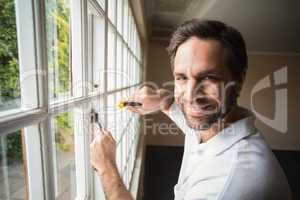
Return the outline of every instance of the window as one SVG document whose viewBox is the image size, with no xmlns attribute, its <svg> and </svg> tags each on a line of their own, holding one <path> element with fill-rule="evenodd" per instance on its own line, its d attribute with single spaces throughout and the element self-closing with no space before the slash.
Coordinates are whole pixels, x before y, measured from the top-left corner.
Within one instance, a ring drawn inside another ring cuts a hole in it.
<svg viewBox="0 0 300 200">
<path fill-rule="evenodd" d="M 123 44 L 122 39 L 118 34 L 117 41 L 117 47 L 116 58 L 117 56 L 116 63 L 116 88 L 121 88 L 122 86 L 122 81 L 125 77 L 122 70 L 123 70 L 123 65 L 122 61 L 123 55 Z"/>
<path fill-rule="evenodd" d="M 136 149 L 139 141 L 139 116 L 117 108 L 118 102 L 128 98 L 138 87 L 142 80 L 141 75 L 142 68 L 139 50 L 141 48 L 134 18 L 131 13 L 131 9 L 127 0 L 90 0 L 86 1 L 52 0 L 37 1 L 25 0 L 20 1 L 6 0 L 0 0 L 0 18 L 3 23 L 0 24 L 0 82 L 0 185 L 0 199 L 103 199 L 104 195 L 98 178 L 90 166 L 89 147 L 92 137 L 90 129 L 92 124 L 90 119 L 92 110 L 99 113 L 101 124 L 112 132 L 117 142 L 117 164 L 125 185 L 129 188 L 135 160 Z"/>
<path fill-rule="evenodd" d="M 55 147 L 53 149 L 53 161 L 55 176 L 55 195 L 56 199 L 62 199 L 60 200 L 69 199 L 75 199 L 76 195 L 76 182 L 75 159 L 74 136 L 74 113 L 71 111 L 61 113 L 57 116 L 51 119 L 51 124 L 52 142 L 55 143 Z"/>
<path fill-rule="evenodd" d="M 104 93 L 104 87 L 105 65 L 105 20 L 103 15 L 99 12 L 90 4 L 89 5 L 88 15 L 89 35 L 90 37 L 88 38 L 89 42 L 89 51 L 88 49 L 89 55 L 88 53 L 89 61 L 89 81 L 91 85 L 90 84 L 89 90 L 92 92 L 97 92 Z"/>
<path fill-rule="evenodd" d="M 117 16 L 116 14 L 117 18 L 117 28 L 119 33 L 121 34 L 123 33 L 122 30 L 123 26 L 122 28 L 123 23 L 122 25 L 123 21 L 123 0 L 117 0 Z"/>
<path fill-rule="evenodd" d="M 116 71 L 115 67 L 116 59 L 116 32 L 112 25 L 110 23 L 108 26 L 108 59 L 107 72 L 107 76 L 109 81 L 107 82 L 108 86 L 107 90 L 113 90 L 115 89 L 116 79 Z"/>
<path fill-rule="evenodd" d="M 2 0 L 0 6 L 0 18 L 1 22 L 0 29 L 0 83 L 1 81 L 0 90 L 0 112 L 7 110 L 18 108 L 20 107 L 21 101 L 20 87 L 19 70 L 17 35 L 16 23 L 15 8 L 14 0 L 8 0 L 4 1 Z"/>
<path fill-rule="evenodd" d="M 71 53 L 70 49 L 71 47 L 70 20 L 70 5 L 69 0 L 48 0 L 46 6 L 47 38 L 47 43 L 48 51 L 47 49 L 48 59 L 48 69 L 49 87 L 50 101 L 61 100 L 73 96 L 72 91 L 72 73 Z"/>
<path fill-rule="evenodd" d="M 25 149 L 23 145 L 22 146 L 23 138 L 22 130 L 19 130 L 12 133 L 5 135 L 0 136 L 0 172 L 0 180 L 1 185 L 0 196 L 1 199 L 12 199 L 10 198 L 23 199 L 27 195 L 26 192 L 27 191 L 26 184 L 26 169 L 24 165 L 25 161 L 23 156 Z"/>
<path fill-rule="evenodd" d="M 32 8 L 32 3 L 28 3 L 27 0 L 22 1 L 2 0 L 0 5 L 1 9 L 0 14 L 1 21 L 0 30 L 0 79 L 1 83 L 0 88 L 0 115 L 5 117 L 14 116 L 14 114 L 19 113 L 37 108 L 39 101 L 37 93 L 38 93 L 38 81 L 43 75 L 43 73 L 38 73 L 39 68 L 35 59 L 35 48 L 36 46 L 33 33 L 34 31 L 34 24 L 33 17 L 31 12 Z"/>
<path fill-rule="evenodd" d="M 96 48 L 107 48 L 104 69 L 106 75 L 106 79 L 100 79 L 100 85 L 104 85 L 104 95 L 102 100 L 104 109 L 98 110 L 102 114 L 105 127 L 109 129 L 112 133 L 117 142 L 117 160 L 118 168 L 127 187 L 129 188 L 134 162 L 136 147 L 138 140 L 138 134 L 139 130 L 137 124 L 139 124 L 138 116 L 128 112 L 117 109 L 117 105 L 121 100 L 128 99 L 129 97 L 141 82 L 141 78 L 139 72 L 141 67 L 137 52 L 134 48 L 137 46 L 138 36 L 135 22 L 132 16 L 128 1 L 108 1 L 107 37 L 105 45 L 96 44 Z M 100 15 L 105 13 L 105 11 L 93 1 L 90 1 L 90 11 L 88 11 L 94 15 Z M 89 34 L 91 40 L 88 44 L 95 45 L 95 35 Z M 98 191 L 96 191 L 95 196 L 100 198 L 102 194 Z M 100 56 L 98 54 L 92 53 L 94 57 Z M 96 177 L 95 184 L 99 184 Z M 96 59 L 91 57 L 89 59 L 91 60 Z"/>
<path fill-rule="evenodd" d="M 37 198 L 41 198 L 43 194 L 43 189 L 41 183 L 42 183 L 41 156 L 40 146 L 33 143 L 40 143 L 40 135 L 38 130 L 40 125 L 32 125 L 15 131 L 0 135 L 0 183 L 1 187 L 0 192 L 0 199 L 24 199 L 31 198 L 33 195 Z M 33 174 L 36 177 L 32 177 Z"/>
<path fill-rule="evenodd" d="M 109 0 L 108 3 L 108 17 L 112 24 L 116 25 L 116 5 L 117 1 L 116 3 L 117 0 Z"/>
</svg>

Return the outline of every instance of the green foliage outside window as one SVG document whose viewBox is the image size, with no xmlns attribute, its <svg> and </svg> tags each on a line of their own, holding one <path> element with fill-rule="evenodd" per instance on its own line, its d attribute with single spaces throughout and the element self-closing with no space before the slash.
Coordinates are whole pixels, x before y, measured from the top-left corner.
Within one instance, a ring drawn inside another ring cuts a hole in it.
<svg viewBox="0 0 300 200">
<path fill-rule="evenodd" d="M 48 0 L 46 5 L 46 12 L 48 49 L 48 63 L 49 73 L 51 74 L 52 80 L 50 80 L 50 92 L 53 98 L 57 98 L 61 94 L 66 94 L 70 93 L 71 81 L 70 44 L 70 10 L 68 0 Z"/>
<path fill-rule="evenodd" d="M 61 93 L 65 93 L 70 91 L 70 50 L 70 12 L 69 5 L 67 0 L 46 0 L 46 13 L 47 35 L 48 41 L 47 45 L 48 51 L 48 65 L 50 73 L 56 73 L 57 78 L 56 87 L 50 88 L 50 91 L 56 96 Z M 0 84 L 0 111 L 10 108 L 18 107 L 20 98 L 19 68 L 18 61 L 17 36 L 17 32 L 15 12 L 15 4 L 14 0 L 0 0 Z M 22 143 L 20 131 L 17 131 L 6 136 L 2 143 L 0 145 L 0 161 L 3 162 L 3 155 L 7 158 L 8 163 L 22 160 Z M 73 130 L 69 114 L 65 113 L 56 118 L 58 129 L 56 132 L 56 141 L 60 150 L 67 151 L 71 150 L 72 145 L 70 139 L 73 134 Z"/>
<path fill-rule="evenodd" d="M 69 0 L 46 0 L 46 17 L 47 27 L 48 63 L 48 68 L 51 75 L 52 79 L 50 79 L 50 89 L 51 98 L 58 98 L 61 94 L 65 95 L 65 94 L 69 95 L 71 88 L 71 82 L 70 41 L 70 15 Z M 55 134 L 55 138 L 57 146 L 61 151 L 69 151 L 72 149 L 73 137 L 73 127 L 72 121 L 71 114 L 67 113 L 63 113 L 56 117 L 55 120 L 56 127 Z"/>
<path fill-rule="evenodd" d="M 14 108 L 19 106 L 18 103 L 20 101 L 15 101 L 16 99 L 20 99 L 19 69 L 18 62 L 17 38 L 14 0 L 0 0 L 0 84 L 1 82 L 0 89 L 0 110 L 6 110 L 9 108 Z"/>
<path fill-rule="evenodd" d="M 21 131 L 16 131 L 18 132 L 12 133 L 10 134 L 5 136 L 1 136 L 0 151 L 0 165 L 1 167 L 1 162 L 3 162 L 5 157 L 7 159 L 7 163 L 8 165 L 12 164 L 16 162 L 22 162 L 22 154 L 23 156 L 22 149 L 22 144 Z"/>
<path fill-rule="evenodd" d="M 72 150 L 73 144 L 74 143 L 73 136 L 74 135 L 73 122 L 72 113 L 66 112 L 61 114 L 55 119 L 56 125 L 55 138 L 57 146 L 59 150 L 67 152 Z"/>
<path fill-rule="evenodd" d="M 13 0 L 0 0 L 0 111 L 9 109 L 19 107 L 20 92 L 19 73 L 18 59 L 17 38 L 16 20 L 15 13 L 15 4 Z M 22 161 L 22 147 L 21 136 L 20 131 L 5 136 L 1 136 L 2 140 L 0 146 L 0 161 L 2 162 L 4 158 L 7 158 L 7 163 L 10 164 L 17 161 Z"/>
</svg>

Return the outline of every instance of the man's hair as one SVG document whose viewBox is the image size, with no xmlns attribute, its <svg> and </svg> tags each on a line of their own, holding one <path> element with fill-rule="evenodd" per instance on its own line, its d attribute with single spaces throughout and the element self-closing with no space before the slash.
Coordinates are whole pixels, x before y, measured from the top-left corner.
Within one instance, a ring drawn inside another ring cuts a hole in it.
<svg viewBox="0 0 300 200">
<path fill-rule="evenodd" d="M 246 46 L 243 38 L 240 32 L 235 29 L 235 28 L 228 26 L 220 21 L 208 20 L 193 19 L 185 22 L 176 29 L 172 36 L 167 50 L 169 54 L 172 68 L 174 67 L 174 61 L 177 50 L 179 46 L 192 37 L 194 37 L 205 40 L 214 40 L 219 42 L 224 49 L 226 49 L 226 64 L 229 68 L 234 78 L 238 80 L 242 79 L 242 75 L 245 75 L 248 65 L 248 60 L 246 50 Z"/>
</svg>

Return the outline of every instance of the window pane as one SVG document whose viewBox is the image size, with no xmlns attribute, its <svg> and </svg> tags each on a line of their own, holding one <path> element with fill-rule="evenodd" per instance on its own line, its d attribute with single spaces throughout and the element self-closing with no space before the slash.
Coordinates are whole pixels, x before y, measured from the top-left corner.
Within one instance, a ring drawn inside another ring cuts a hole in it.
<svg viewBox="0 0 300 200">
<path fill-rule="evenodd" d="M 127 74 L 130 74 L 130 79 L 128 79 L 128 84 L 127 82 L 128 86 L 131 85 L 132 85 L 132 79 L 133 81 L 132 76 L 132 68 L 133 70 L 132 61 L 132 56 L 131 52 L 129 52 L 128 57 L 128 63 L 127 70 Z"/>
<path fill-rule="evenodd" d="M 122 125 L 123 121 L 122 118 L 122 114 L 123 110 L 121 109 L 117 109 L 116 112 L 116 137 L 116 141 L 119 141 L 121 135 L 122 129 Z M 122 99 L 122 91 L 120 91 L 116 93 L 116 102 L 117 104 L 123 100 L 125 99 Z"/>
<path fill-rule="evenodd" d="M 108 16 L 111 21 L 115 26 L 116 22 L 116 0 L 109 0 L 108 3 Z"/>
<path fill-rule="evenodd" d="M 116 130 L 116 125 L 117 127 L 116 120 L 116 114 L 117 110 L 116 97 L 115 99 L 116 94 L 111 94 L 107 96 L 107 113 L 106 111 L 107 117 L 107 126 L 106 126 L 112 133 L 115 138 Z"/>
<path fill-rule="evenodd" d="M 94 8 L 90 7 L 89 14 L 89 48 L 89 60 L 90 64 L 89 71 L 89 81 L 92 85 L 92 91 L 100 91 L 102 94 L 104 91 L 104 62 L 105 34 L 105 27 L 104 16 L 101 16 L 103 15 L 97 13 L 97 12 Z"/>
<path fill-rule="evenodd" d="M 4 134 L 0 136 L 0 199 L 25 199 L 27 190 L 26 187 L 27 185 L 25 176 L 27 176 L 25 169 L 24 163 L 23 156 L 25 152 L 25 148 L 22 144 L 23 140 L 23 134 L 21 130 L 5 135 Z"/>
<path fill-rule="evenodd" d="M 20 107 L 20 92 L 19 73 L 17 41 L 16 16 L 15 18 L 15 7 L 14 0 L 7 0 L 5 1 L 1 1 L 0 6 L 0 59 L 0 83 L 1 81 L 0 90 L 0 112 L 3 111 Z"/>
<path fill-rule="evenodd" d="M 123 6 L 123 0 L 118 0 L 117 3 L 117 28 L 120 34 L 121 33 L 122 35 L 122 28 L 123 12 L 123 8 L 122 10 Z"/>
<path fill-rule="evenodd" d="M 131 36 L 133 24 L 132 25 L 133 20 L 130 8 L 129 10 L 128 23 L 128 40 L 127 42 L 130 49 L 132 49 L 132 40 Z"/>
<path fill-rule="evenodd" d="M 99 3 L 102 9 L 105 10 L 105 0 L 97 0 Z"/>
<path fill-rule="evenodd" d="M 128 41 L 128 13 L 129 15 L 128 10 L 128 0 L 124 0 L 123 7 L 123 37 L 126 42 Z"/>
<path fill-rule="evenodd" d="M 116 64 L 117 68 L 116 66 L 116 73 L 117 73 L 116 77 L 117 81 L 116 82 L 116 86 L 117 88 L 121 88 L 122 86 L 122 79 L 124 78 L 122 68 L 122 56 L 123 58 L 122 51 L 122 42 L 121 37 L 118 36 L 117 39 L 117 49 Z"/>
<path fill-rule="evenodd" d="M 74 141 L 74 123 L 73 112 L 71 111 L 69 112 L 65 112 L 52 119 L 51 124 L 53 137 L 53 141 L 55 145 L 53 154 L 54 158 L 53 160 L 55 176 L 55 195 L 56 199 L 62 199 L 60 200 L 71 199 L 75 199 L 76 195 L 76 177 L 75 164 Z"/>
<path fill-rule="evenodd" d="M 49 93 L 51 101 L 61 100 L 68 97 L 72 96 L 71 91 L 72 91 L 71 60 L 71 44 L 70 40 L 71 36 L 70 31 L 70 7 L 69 0 L 46 0 L 46 11 L 47 33 L 47 45 L 48 63 Z"/>
<path fill-rule="evenodd" d="M 115 59 L 116 55 L 116 33 L 112 26 L 110 24 L 108 27 L 108 63 L 107 72 L 108 80 L 107 84 L 108 90 L 112 90 L 115 89 L 116 79 Z"/>
<path fill-rule="evenodd" d="M 129 76 L 127 72 L 128 62 L 128 50 L 125 44 L 123 44 L 123 57 L 122 66 L 123 76 L 122 76 L 123 78 L 122 85 L 123 83 L 122 87 L 127 87 L 128 85 L 129 80 Z"/>
</svg>

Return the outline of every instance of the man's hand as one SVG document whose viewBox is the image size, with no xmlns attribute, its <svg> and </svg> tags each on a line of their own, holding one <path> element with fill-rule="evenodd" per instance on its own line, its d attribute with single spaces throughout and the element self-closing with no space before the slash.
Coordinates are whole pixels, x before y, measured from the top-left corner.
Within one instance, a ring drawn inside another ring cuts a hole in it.
<svg viewBox="0 0 300 200">
<path fill-rule="evenodd" d="M 90 145 L 90 154 L 91 164 L 97 171 L 101 180 L 102 185 L 106 196 L 106 199 L 111 200 L 131 200 L 133 199 L 129 191 L 127 191 L 125 186 L 118 171 L 116 163 L 116 143 L 110 132 L 103 129 L 99 130 L 94 130 L 95 137 L 93 141 Z"/>
<path fill-rule="evenodd" d="M 133 95 L 129 100 L 134 101 L 136 101 L 142 103 L 142 107 L 134 107 L 128 106 L 127 109 L 131 111 L 139 114 L 144 115 L 158 111 L 167 111 L 173 102 L 174 100 L 172 92 L 169 91 L 165 89 L 160 89 L 156 90 L 148 86 L 143 86 L 143 87 L 136 91 Z"/>
<path fill-rule="evenodd" d="M 95 130 L 95 137 L 93 141 L 90 145 L 90 153 L 91 163 L 94 168 L 98 171 L 100 175 L 106 171 L 113 166 L 116 167 L 116 142 L 112 136 L 110 132 L 103 129 L 99 130 Z"/>
</svg>

